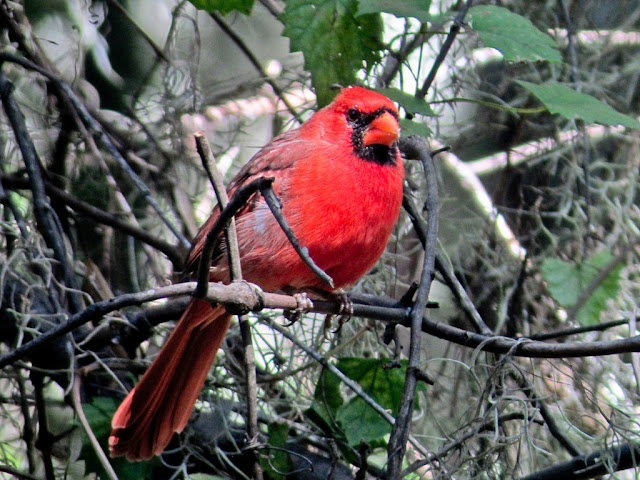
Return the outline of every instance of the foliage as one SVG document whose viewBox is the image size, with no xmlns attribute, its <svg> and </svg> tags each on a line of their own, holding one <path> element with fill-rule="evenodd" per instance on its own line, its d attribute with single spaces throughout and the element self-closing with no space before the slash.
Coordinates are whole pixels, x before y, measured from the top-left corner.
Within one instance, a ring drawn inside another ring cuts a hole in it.
<svg viewBox="0 0 640 480">
<path fill-rule="evenodd" d="M 613 126 L 620 125 L 630 128 L 640 129 L 640 121 L 618 112 L 608 105 L 587 94 L 577 92 L 564 85 L 556 83 L 545 85 L 537 85 L 521 80 L 516 81 L 528 90 L 538 98 L 552 114 L 558 114 L 568 119 L 579 118 L 587 122 Z"/>
<path fill-rule="evenodd" d="M 379 61 L 378 51 L 381 45 L 382 22 L 377 14 L 358 15 L 357 8 L 358 4 L 356 0 L 329 0 L 311 3 L 304 0 L 289 0 L 280 18 L 285 26 L 283 34 L 290 39 L 292 51 L 302 51 L 305 59 L 305 68 L 312 74 L 312 83 L 316 92 L 318 105 L 323 107 L 333 98 L 332 85 L 336 84 L 345 86 L 356 84 L 356 75 L 361 68 L 370 71 L 374 62 Z"/>
<path fill-rule="evenodd" d="M 555 41 L 548 35 L 537 29 L 530 20 L 511 12 L 506 8 L 489 5 L 471 7 L 469 13 L 472 19 L 472 26 L 485 46 L 494 48 L 500 51 L 506 60 L 513 61 L 535 61 L 540 60 L 552 62 L 561 62 L 562 58 Z"/>
<path fill-rule="evenodd" d="M 195 7 L 209 12 L 216 11 L 224 15 L 234 11 L 237 11 L 244 14 L 250 14 L 252 10 L 254 2 L 253 0 L 235 0 L 231 1 L 227 0 L 189 0 Z"/>
<path fill-rule="evenodd" d="M 607 302 L 616 298 L 619 292 L 620 284 L 620 274 L 622 270 L 622 265 L 618 263 L 610 251 L 604 250 L 587 259 L 581 264 L 575 264 L 555 258 L 546 258 L 542 265 L 542 271 L 550 292 L 554 299 L 565 308 L 574 308 L 584 291 L 596 281 L 600 280 L 584 304 L 577 310 L 576 318 L 582 325 L 590 325 L 597 324 L 600 320 L 600 316 L 606 306 Z M 604 278 L 598 279 L 601 272 L 608 272 Z M 606 267 L 610 265 L 615 266 L 610 270 Z"/>
</svg>

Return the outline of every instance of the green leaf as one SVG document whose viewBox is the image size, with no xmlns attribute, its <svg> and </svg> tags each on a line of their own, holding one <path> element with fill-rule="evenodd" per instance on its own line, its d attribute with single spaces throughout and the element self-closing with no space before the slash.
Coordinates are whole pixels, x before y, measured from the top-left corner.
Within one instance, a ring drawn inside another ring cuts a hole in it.
<svg viewBox="0 0 640 480">
<path fill-rule="evenodd" d="M 395 88 L 383 88 L 381 89 L 377 89 L 378 92 L 386 96 L 398 104 L 409 113 L 414 114 L 419 114 L 432 117 L 436 115 L 427 102 L 414 96 Z"/>
<path fill-rule="evenodd" d="M 391 411 L 391 415 L 396 415 L 401 401 L 405 378 L 406 362 L 402 362 L 404 368 L 396 368 L 392 369 L 384 368 L 390 359 L 340 358 L 336 365 L 343 373 L 360 384 L 364 391 L 382 407 Z M 348 443 L 353 446 L 357 445 L 363 440 L 369 443 L 380 442 L 384 436 L 391 432 L 391 425 L 387 422 L 371 407 L 360 398 L 356 396 L 346 404 L 338 408 L 336 417 L 343 429 Z M 420 386 L 424 390 L 424 384 Z"/>
<path fill-rule="evenodd" d="M 569 309 L 575 305 L 583 291 L 592 283 L 602 269 L 608 265 L 615 258 L 609 250 L 603 250 L 581 264 L 572 263 L 553 258 L 547 258 L 542 265 L 542 273 L 548 289 L 553 298 L 563 307 Z M 592 293 L 586 302 L 577 312 L 576 319 L 583 325 L 592 325 L 597 324 L 608 300 L 617 296 L 619 289 L 620 274 L 622 269 L 622 264 L 613 269 Z"/>
<path fill-rule="evenodd" d="M 500 51 L 506 60 L 513 61 L 529 61 L 546 60 L 552 62 L 562 62 L 562 58 L 557 48 L 557 44 L 549 35 L 538 30 L 529 20 L 502 7 L 485 5 L 470 8 L 469 13 L 472 19 L 472 27 L 478 34 L 482 42 L 488 47 L 494 48 Z"/>
<path fill-rule="evenodd" d="M 204 10 L 210 13 L 216 11 L 223 15 L 225 15 L 233 11 L 237 11 L 246 15 L 249 15 L 252 11 L 254 0 L 189 0 L 197 9 Z"/>
<path fill-rule="evenodd" d="M 340 379 L 326 369 L 322 374 L 317 385 L 312 406 L 304 413 L 328 435 L 332 436 L 340 442 L 345 442 L 352 446 L 357 445 L 363 440 L 371 444 L 383 444 L 384 438 L 391 430 L 391 426 L 370 406 L 357 396 L 349 395 L 351 398 L 346 404 L 340 390 Z M 406 361 L 401 362 L 402 368 L 388 369 L 384 368 L 390 359 L 369 359 L 347 357 L 338 359 L 336 365 L 346 376 L 359 383 L 365 392 L 381 406 L 395 415 L 401 401 L 405 378 Z M 424 384 L 418 384 L 418 391 L 425 390 Z"/>
<path fill-rule="evenodd" d="M 402 136 L 407 137 L 412 135 L 416 135 L 424 137 L 430 137 L 433 133 L 431 129 L 421 122 L 417 122 L 406 119 L 400 118 L 399 123 L 401 128 Z"/>
<path fill-rule="evenodd" d="M 589 95 L 578 92 L 564 85 L 555 82 L 543 85 L 538 85 L 520 80 L 515 81 L 525 88 L 541 101 L 551 114 L 558 114 L 568 119 L 578 117 L 586 121 L 606 125 L 621 125 L 629 128 L 640 129 L 640 123 L 635 119 L 617 111 L 610 106 Z"/>
<path fill-rule="evenodd" d="M 286 480 L 286 474 L 292 471 L 293 467 L 291 459 L 286 449 L 288 438 L 289 427 L 283 423 L 270 423 L 268 427 L 269 441 L 269 446 L 274 448 L 267 450 L 268 457 L 261 454 L 260 462 L 264 471 L 268 474 L 269 478 L 276 480 Z"/>
<path fill-rule="evenodd" d="M 328 370 L 324 369 L 318 381 L 314 395 L 314 400 L 309 409 L 305 412 L 307 416 L 328 434 L 339 430 L 335 419 L 337 410 L 344 402 L 340 390 L 340 382 L 339 378 Z"/>
<path fill-rule="evenodd" d="M 360 398 L 356 397 L 338 410 L 337 419 L 343 428 L 347 443 L 352 446 L 357 446 L 363 441 L 371 445 L 378 443 L 387 435 L 391 433 L 391 425 L 379 416 L 380 415 Z"/>
<path fill-rule="evenodd" d="M 285 27 L 283 34 L 290 38 L 290 51 L 301 51 L 305 59 L 305 68 L 310 72 L 319 107 L 326 105 L 334 98 L 336 92 L 330 87 L 334 84 L 345 86 L 356 84 L 356 73 L 364 68 L 368 71 L 379 58 L 383 25 L 379 14 L 357 15 L 358 0 L 321 0 L 317 2 L 309 2 L 305 0 L 289 0 L 280 19 Z"/>
<path fill-rule="evenodd" d="M 396 0 L 360 0 L 358 7 L 358 15 L 373 13 L 388 13 L 401 18 L 405 18 L 412 17 L 426 23 L 432 21 L 433 17 L 429 11 L 431 2 L 424 0 L 406 0 L 400 2 Z"/>
</svg>

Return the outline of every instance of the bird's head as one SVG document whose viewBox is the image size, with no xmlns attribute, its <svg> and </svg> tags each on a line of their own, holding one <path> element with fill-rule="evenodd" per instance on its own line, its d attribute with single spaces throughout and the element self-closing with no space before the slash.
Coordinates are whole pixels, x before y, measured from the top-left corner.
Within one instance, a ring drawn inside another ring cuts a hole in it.
<svg viewBox="0 0 640 480">
<path fill-rule="evenodd" d="M 384 165 L 394 165 L 398 160 L 398 148 L 397 143 L 400 133 L 400 129 L 398 121 L 398 111 L 394 103 L 385 96 L 362 87 L 356 86 L 342 89 L 333 102 L 323 109 L 333 117 L 333 127 L 342 134 L 346 133 L 356 155 L 364 160 Z"/>
</svg>

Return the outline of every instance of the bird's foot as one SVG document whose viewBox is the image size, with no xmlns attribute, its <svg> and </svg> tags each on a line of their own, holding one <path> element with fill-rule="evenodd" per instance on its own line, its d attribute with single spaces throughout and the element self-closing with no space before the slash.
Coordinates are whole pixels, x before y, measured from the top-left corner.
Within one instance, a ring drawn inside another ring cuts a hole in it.
<svg viewBox="0 0 640 480">
<path fill-rule="evenodd" d="M 334 295 L 334 299 L 339 303 L 337 314 L 326 314 L 323 330 L 323 334 L 327 339 L 327 333 L 331 326 L 332 319 L 338 316 L 338 326 L 332 333 L 334 334 L 339 333 L 343 325 L 350 320 L 353 315 L 353 303 L 345 293 L 338 293 Z"/>
<path fill-rule="evenodd" d="M 313 307 L 313 302 L 309 297 L 306 292 L 299 292 L 292 295 L 296 298 L 297 305 L 294 310 L 284 310 L 284 317 L 288 319 L 289 323 L 285 326 L 290 326 L 297 322 L 302 316 L 310 311 Z"/>
</svg>

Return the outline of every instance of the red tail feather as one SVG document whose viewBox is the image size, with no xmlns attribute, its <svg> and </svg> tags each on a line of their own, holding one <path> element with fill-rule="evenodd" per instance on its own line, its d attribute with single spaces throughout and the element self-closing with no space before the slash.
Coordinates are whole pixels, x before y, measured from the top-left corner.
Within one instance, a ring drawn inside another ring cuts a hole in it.
<svg viewBox="0 0 640 480">
<path fill-rule="evenodd" d="M 161 453 L 169 442 L 174 433 L 182 431 L 189 419 L 191 412 L 211 366 L 229 328 L 231 317 L 222 307 L 213 307 L 205 300 L 193 299 L 190 303 L 167 342 L 140 381 L 124 400 L 115 414 L 112 423 L 113 430 L 109 440 L 111 456 L 125 455 L 128 460 L 148 459 Z"/>
</svg>

